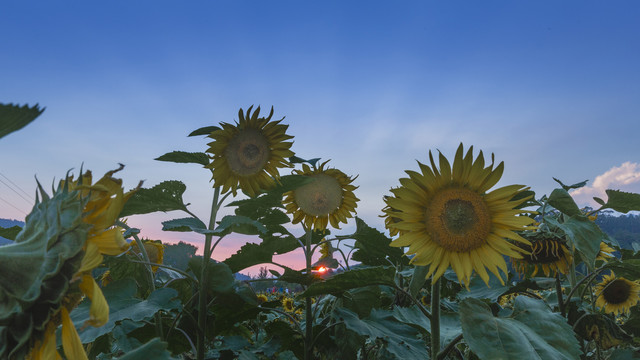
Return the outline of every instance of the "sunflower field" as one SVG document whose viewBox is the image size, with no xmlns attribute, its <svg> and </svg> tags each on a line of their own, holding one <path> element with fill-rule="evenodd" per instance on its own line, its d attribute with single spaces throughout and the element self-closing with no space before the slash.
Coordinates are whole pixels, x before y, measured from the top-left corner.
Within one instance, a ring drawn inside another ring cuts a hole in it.
<svg viewBox="0 0 640 360">
<path fill-rule="evenodd" d="M 585 186 L 586 182 L 568 185 L 557 179 L 558 187 L 547 195 L 537 194 L 525 184 L 496 187 L 506 165 L 461 143 L 454 155 L 425 150 L 424 160 L 398 177 L 398 183 L 384 197 L 385 207 L 379 211 L 385 229 L 376 229 L 357 217 L 357 175 L 332 167 L 329 161 L 300 158 L 292 150 L 293 138 L 283 120 L 275 120 L 273 107 L 266 117 L 258 107 L 239 111 L 237 121 L 196 129 L 189 136 L 207 140 L 202 152 L 173 151 L 158 157 L 158 161 L 190 164 L 211 170 L 211 188 L 198 191 L 214 193 L 210 213 L 201 218 L 184 203 L 185 183 L 169 179 L 153 186 L 124 189 L 118 175 L 122 165 L 100 177 L 87 170 L 67 174 L 49 190 L 38 184 L 36 202 L 23 227 L 0 228 L 0 235 L 14 242 L 0 247 L 0 359 L 430 359 L 640 359 L 640 248 L 623 249 L 594 222 L 604 209 L 624 213 L 640 210 L 640 194 L 607 190 L 607 199 L 595 198 L 599 209 L 579 208 L 568 191 Z M 204 241 L 203 256 L 192 258 L 185 270 L 164 264 L 164 244 L 144 238 L 144 230 L 128 226 L 127 216 L 169 211 L 178 215 L 162 224 L 164 231 L 200 233 Z M 0 104 L 0 138 L 20 129 L 41 115 L 41 108 Z M 211 259 L 217 246 L 237 233 L 256 238 L 221 263 Z M 263 263 L 278 267 L 267 278 L 239 281 L 233 274 Z M 298 270 L 275 262 L 274 256 L 301 250 L 306 266 Z M 291 292 L 269 287 L 275 282 L 290 284 Z M 233 215 L 218 216 L 223 207 L 233 209 Z M 353 234 L 339 228 L 344 224 L 355 225 Z"/>
</svg>

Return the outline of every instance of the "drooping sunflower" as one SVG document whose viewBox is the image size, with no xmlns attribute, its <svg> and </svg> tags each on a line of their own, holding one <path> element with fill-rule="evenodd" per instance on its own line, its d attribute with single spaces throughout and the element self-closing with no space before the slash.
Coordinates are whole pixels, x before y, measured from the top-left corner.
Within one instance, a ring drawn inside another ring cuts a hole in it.
<svg viewBox="0 0 640 360">
<path fill-rule="evenodd" d="M 474 162 L 472 146 L 464 155 L 462 144 L 458 147 L 452 167 L 443 154 L 439 155 L 439 170 L 430 151 L 429 156 L 431 167 L 418 162 L 421 172 L 406 171 L 410 178 L 400 178 L 400 187 L 391 189 L 393 195 L 385 199 L 387 206 L 383 210 L 386 216 L 395 218 L 385 223 L 391 231 L 398 231 L 399 237 L 390 244 L 399 247 L 410 246 L 407 255 L 414 254 L 411 261 L 414 265 L 429 265 L 427 277 L 432 276 L 435 282 L 450 265 L 456 273 L 460 282 L 468 284 L 474 270 L 485 282 L 489 281 L 488 269 L 501 279 L 498 269 L 508 270 L 502 255 L 520 257 L 519 248 L 508 240 L 529 244 L 530 243 L 515 232 L 534 228 L 529 225 L 534 221 L 526 215 L 529 211 L 516 208 L 530 198 L 522 195 L 528 188 L 522 185 L 505 186 L 487 193 L 500 179 L 504 166 L 502 162 L 494 168 L 493 162 L 486 168 L 482 151 Z"/>
<path fill-rule="evenodd" d="M 605 312 L 616 315 L 629 312 L 630 308 L 636 305 L 640 299 L 640 284 L 636 281 L 631 281 L 621 277 L 617 277 L 612 273 L 603 277 L 603 281 L 595 286 L 595 293 L 597 297 L 596 302 L 596 306 L 603 308 Z"/>
<path fill-rule="evenodd" d="M 293 225 L 301 222 L 309 229 L 325 230 L 328 224 L 335 228 L 339 229 L 339 223 L 347 223 L 347 219 L 352 217 L 356 212 L 358 198 L 354 194 L 354 190 L 358 188 L 351 184 L 355 179 L 348 176 L 338 169 L 330 168 L 325 169 L 326 161 L 316 168 L 312 168 L 306 164 L 302 165 L 302 170 L 293 170 L 295 174 L 302 175 L 312 178 L 311 182 L 285 193 L 283 203 L 287 211 L 293 215 Z"/>
<path fill-rule="evenodd" d="M 546 276 L 554 276 L 558 272 L 566 275 L 569 271 L 570 266 L 573 261 L 573 257 L 570 251 L 564 243 L 562 239 L 556 236 L 552 233 L 542 232 L 527 232 L 524 237 L 531 241 L 531 245 L 523 244 L 517 244 L 521 249 L 522 258 L 512 258 L 513 265 L 517 272 L 524 275 L 529 273 L 532 278 L 536 276 L 540 267 Z"/>
<path fill-rule="evenodd" d="M 271 121 L 273 114 L 273 107 L 268 117 L 259 117 L 260 106 L 251 114 L 252 107 L 249 107 L 245 116 L 242 109 L 239 110 L 239 119 L 235 125 L 227 123 L 221 123 L 222 128 L 211 133 L 208 137 L 214 140 L 208 144 L 209 148 L 207 152 L 212 160 L 206 167 L 211 168 L 215 187 L 221 186 L 223 194 L 230 190 L 236 195 L 238 187 L 250 196 L 254 196 L 273 185 L 275 180 L 279 177 L 278 167 L 291 167 L 290 163 L 285 159 L 294 155 L 290 148 L 294 142 L 286 141 L 294 137 L 286 134 L 288 125 L 279 124 L 283 119 L 276 121 Z"/>
<path fill-rule="evenodd" d="M 143 239 L 142 242 L 149 259 L 149 263 L 163 264 L 164 254 L 164 249 L 165 247 L 159 239 L 155 241 L 148 239 Z M 133 250 L 138 253 L 142 253 L 138 248 L 137 243 L 133 243 Z M 152 271 L 156 272 L 159 267 L 155 265 L 151 267 Z"/>
<path fill-rule="evenodd" d="M 68 314 L 86 295 L 91 301 L 89 318 L 84 324 L 98 327 L 107 323 L 109 311 L 108 305 L 100 289 L 91 275 L 91 271 L 101 263 L 103 254 L 116 255 L 126 251 L 128 246 L 122 235 L 122 230 L 113 226 L 124 204 L 134 191 L 123 193 L 120 180 L 111 176 L 122 168 L 107 173 L 94 185 L 89 170 L 76 181 L 67 175 L 50 198 L 40 186 L 39 196 L 31 213 L 27 216 L 23 230 L 16 236 L 15 243 L 1 248 L 0 253 L 0 270 L 10 282 L 0 281 L 0 323 L 9 325 L 0 327 L 0 358 L 57 359 L 61 358 L 56 349 L 56 328 L 61 324 L 62 344 L 66 357 L 72 359 L 87 359 L 76 329 Z M 26 327 L 21 325 L 16 328 L 17 323 L 32 325 Z"/>
</svg>

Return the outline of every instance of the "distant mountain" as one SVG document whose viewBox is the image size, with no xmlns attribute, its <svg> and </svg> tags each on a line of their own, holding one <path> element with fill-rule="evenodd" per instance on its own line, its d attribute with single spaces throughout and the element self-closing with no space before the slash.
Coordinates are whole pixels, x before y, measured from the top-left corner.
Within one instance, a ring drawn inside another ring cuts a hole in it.
<svg viewBox="0 0 640 360">
<path fill-rule="evenodd" d="M 14 226 L 24 227 L 25 223 L 21 221 L 17 220 L 4 219 L 0 219 L 0 227 L 5 228 L 10 228 Z M 12 241 L 7 239 L 0 236 L 0 245 L 4 245 L 12 243 Z"/>
</svg>

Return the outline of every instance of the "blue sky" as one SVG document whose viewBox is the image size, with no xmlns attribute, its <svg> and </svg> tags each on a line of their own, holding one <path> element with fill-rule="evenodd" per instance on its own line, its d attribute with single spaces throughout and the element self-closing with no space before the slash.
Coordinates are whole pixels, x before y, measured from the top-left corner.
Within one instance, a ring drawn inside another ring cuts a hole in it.
<svg viewBox="0 0 640 360">
<path fill-rule="evenodd" d="M 297 155 L 304 158 L 321 157 L 348 174 L 357 176 L 358 215 L 381 230 L 382 198 L 407 169 L 417 169 L 415 160 L 426 161 L 428 150 L 440 150 L 450 158 L 460 142 L 496 155 L 496 160 L 505 162 L 505 173 L 499 185 L 518 183 L 531 186 L 540 196 L 555 188 L 553 176 L 569 183 L 590 179 L 588 187 L 575 196 L 582 205 L 607 187 L 640 192 L 640 44 L 640 4 L 636 1 L 483 1 L 365 1 L 215 1 L 64 2 L 5 1 L 0 16 L 0 102 L 47 106 L 44 113 L 36 122 L 0 141 L 0 173 L 31 194 L 35 188 L 34 174 L 45 184 L 82 164 L 98 176 L 122 163 L 127 166 L 120 175 L 131 188 L 142 178 L 148 188 L 164 180 L 181 180 L 189 186 L 184 198 L 202 218 L 206 219 L 212 192 L 208 172 L 195 166 L 157 162 L 152 159 L 172 150 L 205 151 L 206 139 L 185 137 L 192 129 L 237 120 L 237 110 L 252 105 L 275 106 L 275 118 L 285 116 Z M 32 206 L 0 182 L 0 217 L 22 219 Z M 169 213 L 131 219 L 149 238 L 201 240 L 161 231 L 160 221 L 183 215 Z M 239 246 L 239 241 L 229 245 L 228 252 Z"/>
</svg>

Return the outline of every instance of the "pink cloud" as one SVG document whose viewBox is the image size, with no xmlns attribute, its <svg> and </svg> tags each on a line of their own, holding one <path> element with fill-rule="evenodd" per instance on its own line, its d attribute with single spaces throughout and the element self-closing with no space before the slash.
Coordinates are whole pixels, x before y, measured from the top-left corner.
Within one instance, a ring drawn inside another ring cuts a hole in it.
<svg viewBox="0 0 640 360">
<path fill-rule="evenodd" d="M 574 190 L 570 192 L 576 202 L 579 206 L 583 206 L 587 205 L 593 207 L 599 207 L 592 197 L 599 197 L 606 201 L 606 195 L 605 190 L 610 189 L 620 190 L 630 192 L 640 192 L 640 163 L 625 162 L 621 165 L 610 169 L 601 175 L 596 176 L 591 185 Z"/>
</svg>

